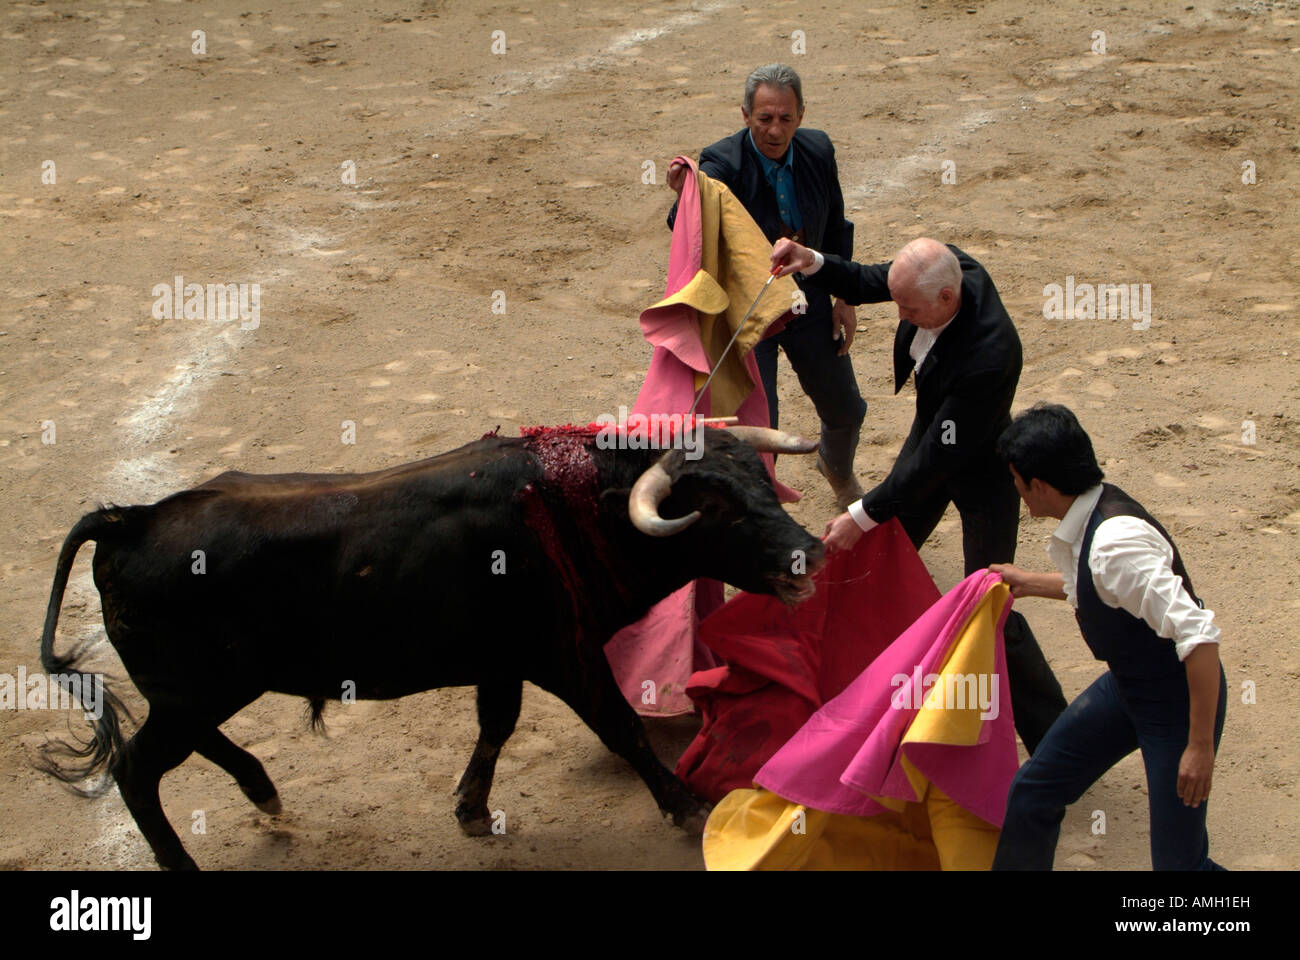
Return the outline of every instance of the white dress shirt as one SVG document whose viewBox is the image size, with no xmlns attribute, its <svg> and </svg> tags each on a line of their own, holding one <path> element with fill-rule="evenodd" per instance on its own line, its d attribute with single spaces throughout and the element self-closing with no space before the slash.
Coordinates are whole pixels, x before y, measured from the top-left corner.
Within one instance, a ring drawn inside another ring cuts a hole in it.
<svg viewBox="0 0 1300 960">
<path fill-rule="evenodd" d="M 1105 518 L 1095 530 L 1087 563 L 1099 598 L 1108 606 L 1121 609 L 1145 621 L 1160 637 L 1173 640 L 1180 662 L 1199 644 L 1219 642 L 1220 633 L 1211 610 L 1199 608 L 1183 585 L 1183 579 L 1172 571 L 1173 547 L 1150 523 L 1130 515 Z M 1072 605 L 1078 607 L 1076 575 L 1087 523 L 1103 491 L 1100 483 L 1076 497 L 1046 547 L 1053 562 L 1062 573 L 1065 594 Z"/>
<path fill-rule="evenodd" d="M 956 312 L 953 316 L 941 326 L 936 328 L 918 328 L 909 349 L 909 354 L 914 362 L 914 371 L 919 371 L 927 356 L 939 337 L 955 318 Z"/>
</svg>

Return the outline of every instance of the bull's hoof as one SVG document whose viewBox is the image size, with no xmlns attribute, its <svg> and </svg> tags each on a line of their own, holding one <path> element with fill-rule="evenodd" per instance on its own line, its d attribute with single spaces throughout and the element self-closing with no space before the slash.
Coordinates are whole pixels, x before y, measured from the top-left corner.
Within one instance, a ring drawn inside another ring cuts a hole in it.
<svg viewBox="0 0 1300 960">
<path fill-rule="evenodd" d="M 463 833 L 468 836 L 484 836 L 491 835 L 493 822 L 490 817 L 485 817 L 481 818 L 472 818 L 458 819 L 458 824 Z"/>
<path fill-rule="evenodd" d="M 455 814 L 459 827 L 466 836 L 486 836 L 492 833 L 493 820 L 485 806 L 474 807 L 458 804 L 455 810 Z"/>
<path fill-rule="evenodd" d="M 688 814 L 679 826 L 689 835 L 699 837 L 703 835 L 710 811 L 708 810 L 703 810 Z"/>
<path fill-rule="evenodd" d="M 277 815 L 282 812 L 282 806 L 278 793 L 272 784 L 269 782 L 249 788 L 241 786 L 241 790 L 249 801 L 253 803 L 258 809 L 268 814 Z"/>
<path fill-rule="evenodd" d="M 708 818 L 712 808 L 708 806 L 701 806 L 670 814 L 673 825 L 685 831 L 688 835 L 697 836 L 702 836 Z"/>
</svg>

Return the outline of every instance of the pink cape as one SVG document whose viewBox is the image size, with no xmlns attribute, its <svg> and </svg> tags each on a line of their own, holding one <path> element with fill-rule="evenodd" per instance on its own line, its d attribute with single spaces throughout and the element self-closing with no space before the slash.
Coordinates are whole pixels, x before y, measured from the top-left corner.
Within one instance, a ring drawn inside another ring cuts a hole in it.
<svg viewBox="0 0 1300 960">
<path fill-rule="evenodd" d="M 995 645 L 994 665 L 999 701 L 998 716 L 980 722 L 978 740 L 972 744 L 902 741 L 920 711 L 911 707 L 911 679 L 899 686 L 893 678 L 938 673 L 951 645 L 988 591 L 1000 582 L 998 575 L 979 570 L 964 580 L 921 616 L 840 695 L 826 704 L 760 769 L 753 782 L 779 796 L 814 809 L 853 816 L 872 816 L 886 811 L 872 796 L 903 801 L 917 801 L 903 765 L 904 756 L 922 774 L 960 806 L 991 824 L 1001 826 L 1007 793 L 1019 762 L 1001 630 L 1011 606 L 1009 598 L 995 624 L 989 623 Z M 890 705 L 896 694 L 903 709 Z"/>
<path fill-rule="evenodd" d="M 643 619 L 616 633 L 604 650 L 622 692 L 641 715 L 672 716 L 692 712 L 693 706 L 685 691 L 693 670 L 717 665 L 717 660 L 695 640 L 700 620 L 722 605 L 724 598 L 722 583 L 703 579 L 687 585 L 654 606 Z M 685 414 L 695 399 L 695 373 L 707 374 L 713 367 L 701 341 L 697 311 L 686 303 L 648 308 L 639 316 L 643 334 L 655 348 L 643 385 L 631 412 L 635 414 Z M 677 157 L 690 168 L 681 193 L 671 241 L 665 299 L 687 286 L 700 270 L 703 244 L 699 188 L 695 164 L 686 157 Z M 767 401 L 752 351 L 743 359 L 754 388 L 736 412 L 741 424 L 769 426 Z M 761 454 L 783 502 L 799 500 L 799 494 L 775 480 L 773 455 Z M 706 391 L 695 412 L 709 416 L 710 398 Z"/>
<path fill-rule="evenodd" d="M 677 763 L 676 773 L 692 791 L 715 803 L 733 789 L 749 788 L 760 768 L 826 703 L 846 688 L 883 651 L 940 597 L 937 589 L 898 521 L 892 520 L 864 535 L 852 550 L 832 552 L 824 568 L 816 574 L 817 593 L 804 603 L 790 609 L 772 597 L 741 593 L 701 624 L 701 640 L 727 661 L 726 665 L 694 674 L 688 691 L 704 713 L 704 726 Z"/>
</svg>

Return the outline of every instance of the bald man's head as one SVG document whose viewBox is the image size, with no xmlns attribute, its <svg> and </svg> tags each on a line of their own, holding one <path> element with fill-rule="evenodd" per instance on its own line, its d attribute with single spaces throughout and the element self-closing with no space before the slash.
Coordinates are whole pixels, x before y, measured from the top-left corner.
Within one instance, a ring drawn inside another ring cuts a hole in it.
<svg viewBox="0 0 1300 960">
<path fill-rule="evenodd" d="M 925 329 L 937 328 L 950 321 L 960 307 L 962 270 L 956 255 L 945 245 L 934 239 L 922 237 L 909 242 L 897 255 L 889 271 L 888 283 L 892 298 L 898 307 L 900 319 Z"/>
</svg>

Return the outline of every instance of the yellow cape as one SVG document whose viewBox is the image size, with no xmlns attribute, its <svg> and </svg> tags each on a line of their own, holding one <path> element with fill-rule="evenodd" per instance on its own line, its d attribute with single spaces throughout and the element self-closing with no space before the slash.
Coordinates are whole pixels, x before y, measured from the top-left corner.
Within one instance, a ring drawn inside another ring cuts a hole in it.
<svg viewBox="0 0 1300 960">
<path fill-rule="evenodd" d="M 648 309 L 682 303 L 695 307 L 699 315 L 701 341 L 711 364 L 715 364 L 769 276 L 771 245 L 742 204 L 726 185 L 697 171 L 700 197 L 702 238 L 701 269 L 686 286 Z M 774 280 L 749 318 L 710 385 L 710 416 L 733 416 L 754 387 L 743 359 L 760 341 L 770 325 L 793 307 L 799 297 L 798 287 L 790 276 Z M 695 391 L 702 387 L 708 374 L 696 372 Z"/>
</svg>

